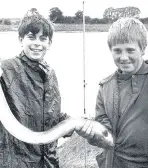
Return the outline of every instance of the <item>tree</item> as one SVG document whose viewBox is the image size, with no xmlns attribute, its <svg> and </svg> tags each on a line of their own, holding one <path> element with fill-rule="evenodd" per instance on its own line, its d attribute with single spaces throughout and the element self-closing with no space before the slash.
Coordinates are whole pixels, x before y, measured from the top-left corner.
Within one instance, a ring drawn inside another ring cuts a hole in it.
<svg viewBox="0 0 148 168">
<path fill-rule="evenodd" d="M 74 17 L 68 16 L 64 16 L 64 22 L 63 23 L 71 24 L 75 23 L 75 21 Z"/>
<path fill-rule="evenodd" d="M 3 19 L 0 19 L 0 24 L 4 23 L 3 22 Z"/>
<path fill-rule="evenodd" d="M 11 21 L 8 19 L 4 19 L 3 22 L 4 25 L 11 25 Z"/>
<path fill-rule="evenodd" d="M 103 17 L 104 18 L 114 21 L 122 17 L 139 17 L 140 12 L 141 13 L 139 9 L 135 7 L 129 7 L 119 8 L 115 8 L 109 7 L 111 8 L 107 8 L 104 12 Z"/>
<path fill-rule="evenodd" d="M 78 23 L 82 23 L 83 21 L 83 11 L 79 10 L 75 13 L 75 19 L 76 21 L 74 22 Z"/>
<path fill-rule="evenodd" d="M 98 18 L 94 18 L 92 19 L 91 20 L 91 24 L 99 24 L 100 23 L 100 19 Z"/>
<path fill-rule="evenodd" d="M 80 10 L 76 12 L 75 15 L 76 18 L 81 19 L 83 18 L 83 11 Z"/>
<path fill-rule="evenodd" d="M 85 16 L 85 23 L 87 24 L 91 23 L 91 19 L 92 21 L 91 17 L 87 16 Z"/>
<path fill-rule="evenodd" d="M 64 18 L 63 13 L 58 7 L 53 7 L 55 8 L 51 8 L 50 11 L 50 15 L 49 16 L 50 20 L 56 23 L 62 23 Z"/>
</svg>

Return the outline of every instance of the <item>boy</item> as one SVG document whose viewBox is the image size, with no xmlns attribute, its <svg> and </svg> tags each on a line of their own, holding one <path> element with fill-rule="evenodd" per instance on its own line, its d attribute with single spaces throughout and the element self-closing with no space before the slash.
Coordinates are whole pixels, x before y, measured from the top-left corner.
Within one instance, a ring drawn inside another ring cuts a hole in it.
<svg viewBox="0 0 148 168">
<path fill-rule="evenodd" d="M 97 161 L 100 168 L 148 168 L 148 64 L 143 60 L 143 56 L 145 53 L 145 49 L 147 45 L 147 31 L 145 27 L 139 20 L 132 18 L 122 18 L 117 21 L 113 23 L 109 30 L 108 39 L 108 44 L 115 63 L 118 69 L 115 73 L 100 82 L 100 88 L 97 96 L 96 105 L 96 115 L 95 120 L 103 124 L 113 134 L 115 146 L 109 149 L 105 148 L 101 154 L 97 156 Z M 84 127 L 79 130 L 79 134 L 87 138 L 90 144 L 100 147 L 102 147 L 102 143 L 97 140 L 97 136 L 93 130 L 97 129 L 97 125 L 93 125 L 91 122 L 87 122 Z"/>
<path fill-rule="evenodd" d="M 29 128 L 34 131 L 38 132 L 47 130 L 66 118 L 66 115 L 60 113 L 60 95 L 58 87 L 57 79 L 55 73 L 53 69 L 49 67 L 43 59 L 52 42 L 53 30 L 52 24 L 48 21 L 35 10 L 30 10 L 23 18 L 18 31 L 19 33 L 19 39 L 22 46 L 22 51 L 20 55 L 12 59 L 6 60 L 2 62 L 2 66 L 3 74 L 1 79 L 2 83 L 3 90 L 8 103 L 11 110 L 17 119 L 25 126 Z M 0 123 L 0 168 L 59 168 L 58 158 L 56 157 L 56 153 L 57 141 L 46 145 L 33 145 L 22 142 L 10 135 Z"/>
</svg>

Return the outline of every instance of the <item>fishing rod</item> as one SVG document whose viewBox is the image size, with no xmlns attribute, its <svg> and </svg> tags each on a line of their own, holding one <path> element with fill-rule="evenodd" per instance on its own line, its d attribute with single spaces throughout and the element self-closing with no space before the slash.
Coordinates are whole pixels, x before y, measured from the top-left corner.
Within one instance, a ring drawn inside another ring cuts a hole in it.
<svg viewBox="0 0 148 168">
<path fill-rule="evenodd" d="M 86 70 L 85 61 L 85 57 L 86 59 L 85 54 L 85 15 L 84 11 L 85 13 L 84 9 L 85 11 L 84 2 L 83 0 L 83 81 L 84 93 L 83 97 L 84 95 L 84 114 L 86 114 L 86 88 L 85 90 L 86 84 L 86 71 L 85 68 Z"/>
<path fill-rule="evenodd" d="M 86 65 L 85 61 L 86 63 L 85 57 L 86 59 L 85 46 L 85 3 L 83 0 L 83 97 L 84 103 L 83 101 L 84 111 L 84 116 L 86 116 Z M 87 168 L 87 143 L 85 138 L 84 141 L 85 154 L 84 163 L 85 161 L 84 166 L 86 168 Z"/>
</svg>

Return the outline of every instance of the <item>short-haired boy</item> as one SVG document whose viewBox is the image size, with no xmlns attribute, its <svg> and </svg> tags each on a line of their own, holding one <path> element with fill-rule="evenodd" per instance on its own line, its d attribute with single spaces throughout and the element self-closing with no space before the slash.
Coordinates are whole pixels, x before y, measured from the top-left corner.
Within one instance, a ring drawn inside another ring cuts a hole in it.
<svg viewBox="0 0 148 168">
<path fill-rule="evenodd" d="M 103 124 L 113 134 L 115 146 L 112 148 L 105 148 L 101 154 L 97 156 L 97 161 L 100 168 L 148 168 L 148 64 L 143 60 L 143 56 L 147 45 L 147 31 L 145 27 L 139 20 L 132 18 L 121 18 L 112 24 L 109 30 L 108 39 L 108 45 L 114 60 L 114 62 L 117 67 L 117 71 L 111 75 L 100 82 L 100 88 L 97 96 L 96 105 L 96 115 L 95 120 Z M 98 142 L 97 134 L 94 134 L 94 130 L 98 130 L 97 125 L 93 125 L 93 123 L 86 123 L 83 128 L 79 130 L 79 134 L 88 139 L 89 143 L 96 146 L 101 147 L 103 143 Z"/>
</svg>

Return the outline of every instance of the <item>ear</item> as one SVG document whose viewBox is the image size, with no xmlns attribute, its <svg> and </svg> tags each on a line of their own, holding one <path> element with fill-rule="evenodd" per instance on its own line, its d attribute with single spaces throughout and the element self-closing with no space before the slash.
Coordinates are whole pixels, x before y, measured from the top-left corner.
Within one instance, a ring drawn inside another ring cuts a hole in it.
<svg viewBox="0 0 148 168">
<path fill-rule="evenodd" d="M 18 39 L 21 44 L 22 42 L 23 38 L 19 36 L 18 35 Z"/>
<path fill-rule="evenodd" d="M 52 41 L 50 40 L 48 44 L 48 48 L 46 49 L 49 49 L 51 45 Z"/>
<path fill-rule="evenodd" d="M 144 51 L 140 51 L 142 52 L 142 56 L 145 55 L 145 49 Z"/>
</svg>

